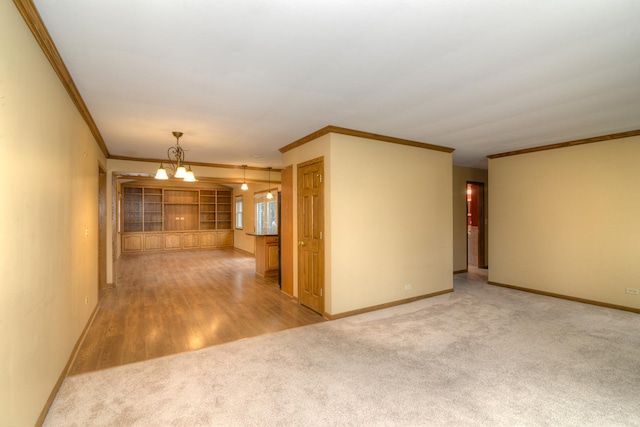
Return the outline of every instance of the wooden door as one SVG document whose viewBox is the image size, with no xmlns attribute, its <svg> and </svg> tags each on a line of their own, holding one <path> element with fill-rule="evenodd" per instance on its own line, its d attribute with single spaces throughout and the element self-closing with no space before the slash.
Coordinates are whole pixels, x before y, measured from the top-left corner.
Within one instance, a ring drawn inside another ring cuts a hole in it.
<svg viewBox="0 0 640 427">
<path fill-rule="evenodd" d="M 324 167 L 323 158 L 318 158 L 302 164 L 298 166 L 298 286 L 300 303 L 321 314 L 324 309 L 324 246 L 323 242 L 324 224 L 324 204 L 323 183 Z"/>
</svg>

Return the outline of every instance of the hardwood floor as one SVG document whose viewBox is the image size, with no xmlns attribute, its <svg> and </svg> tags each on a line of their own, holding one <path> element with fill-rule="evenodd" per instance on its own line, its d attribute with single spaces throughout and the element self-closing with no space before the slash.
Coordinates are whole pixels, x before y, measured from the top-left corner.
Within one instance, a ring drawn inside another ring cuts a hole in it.
<svg viewBox="0 0 640 427">
<path fill-rule="evenodd" d="M 261 278 L 255 274 L 255 259 L 251 256 L 235 250 L 216 249 L 208 251 L 170 252 L 122 255 L 117 269 L 119 273 L 118 287 L 100 291 L 99 309 L 68 374 L 73 375 L 205 347 L 324 321 L 322 317 L 299 304 L 278 289 L 277 278 Z"/>
</svg>

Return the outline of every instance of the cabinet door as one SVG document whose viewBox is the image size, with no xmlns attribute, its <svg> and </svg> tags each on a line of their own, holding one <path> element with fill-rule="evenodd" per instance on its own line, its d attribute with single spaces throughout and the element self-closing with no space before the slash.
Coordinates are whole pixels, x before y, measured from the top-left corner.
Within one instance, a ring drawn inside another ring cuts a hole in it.
<svg viewBox="0 0 640 427">
<path fill-rule="evenodd" d="M 217 243 L 216 233 L 212 232 L 206 232 L 200 234 L 200 238 L 201 248 L 215 248 Z"/>
<path fill-rule="evenodd" d="M 182 236 L 181 234 L 173 233 L 169 233 L 171 234 L 166 234 L 164 235 L 165 241 L 165 249 L 181 249 L 182 247 Z"/>
<path fill-rule="evenodd" d="M 199 248 L 200 246 L 200 235 L 195 233 L 186 233 L 182 235 L 183 239 L 183 247 L 184 249 L 188 249 Z"/>
<path fill-rule="evenodd" d="M 126 234 L 128 235 L 123 235 L 122 240 L 122 252 L 137 252 L 142 251 L 142 234 Z"/>
<path fill-rule="evenodd" d="M 173 205 L 165 205 L 165 230 L 170 231 L 193 230 L 198 230 L 198 205 Z"/>
<path fill-rule="evenodd" d="M 218 232 L 217 237 L 217 246 L 220 247 L 233 246 L 234 237 L 232 231 L 228 232 Z"/>
<path fill-rule="evenodd" d="M 163 250 L 163 243 L 164 239 L 162 234 L 145 234 L 144 237 L 144 251 Z"/>
<path fill-rule="evenodd" d="M 266 270 L 278 270 L 279 262 L 279 257 L 278 242 L 274 243 L 268 243 L 266 250 Z"/>
</svg>

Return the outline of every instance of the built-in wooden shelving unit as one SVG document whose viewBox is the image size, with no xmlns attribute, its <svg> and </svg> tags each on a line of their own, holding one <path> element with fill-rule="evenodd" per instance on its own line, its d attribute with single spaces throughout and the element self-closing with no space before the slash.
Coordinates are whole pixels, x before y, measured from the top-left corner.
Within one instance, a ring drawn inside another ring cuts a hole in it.
<svg viewBox="0 0 640 427">
<path fill-rule="evenodd" d="M 151 187 L 136 185 L 124 185 L 122 189 L 123 197 L 123 215 L 122 252 L 134 252 L 185 249 L 205 249 L 219 247 L 233 246 L 231 189 L 194 189 Z"/>
</svg>

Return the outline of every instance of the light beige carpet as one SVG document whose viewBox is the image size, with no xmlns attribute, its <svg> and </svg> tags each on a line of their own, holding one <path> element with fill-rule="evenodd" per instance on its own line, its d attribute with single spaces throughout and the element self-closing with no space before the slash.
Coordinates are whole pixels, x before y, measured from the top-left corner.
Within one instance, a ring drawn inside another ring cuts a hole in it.
<svg viewBox="0 0 640 427">
<path fill-rule="evenodd" d="M 403 425 L 562 426 L 640 426 L 640 315 L 489 286 L 457 274 L 454 293 L 388 309 L 191 352 L 66 378 L 46 420 L 45 426 L 225 426 Z"/>
</svg>

